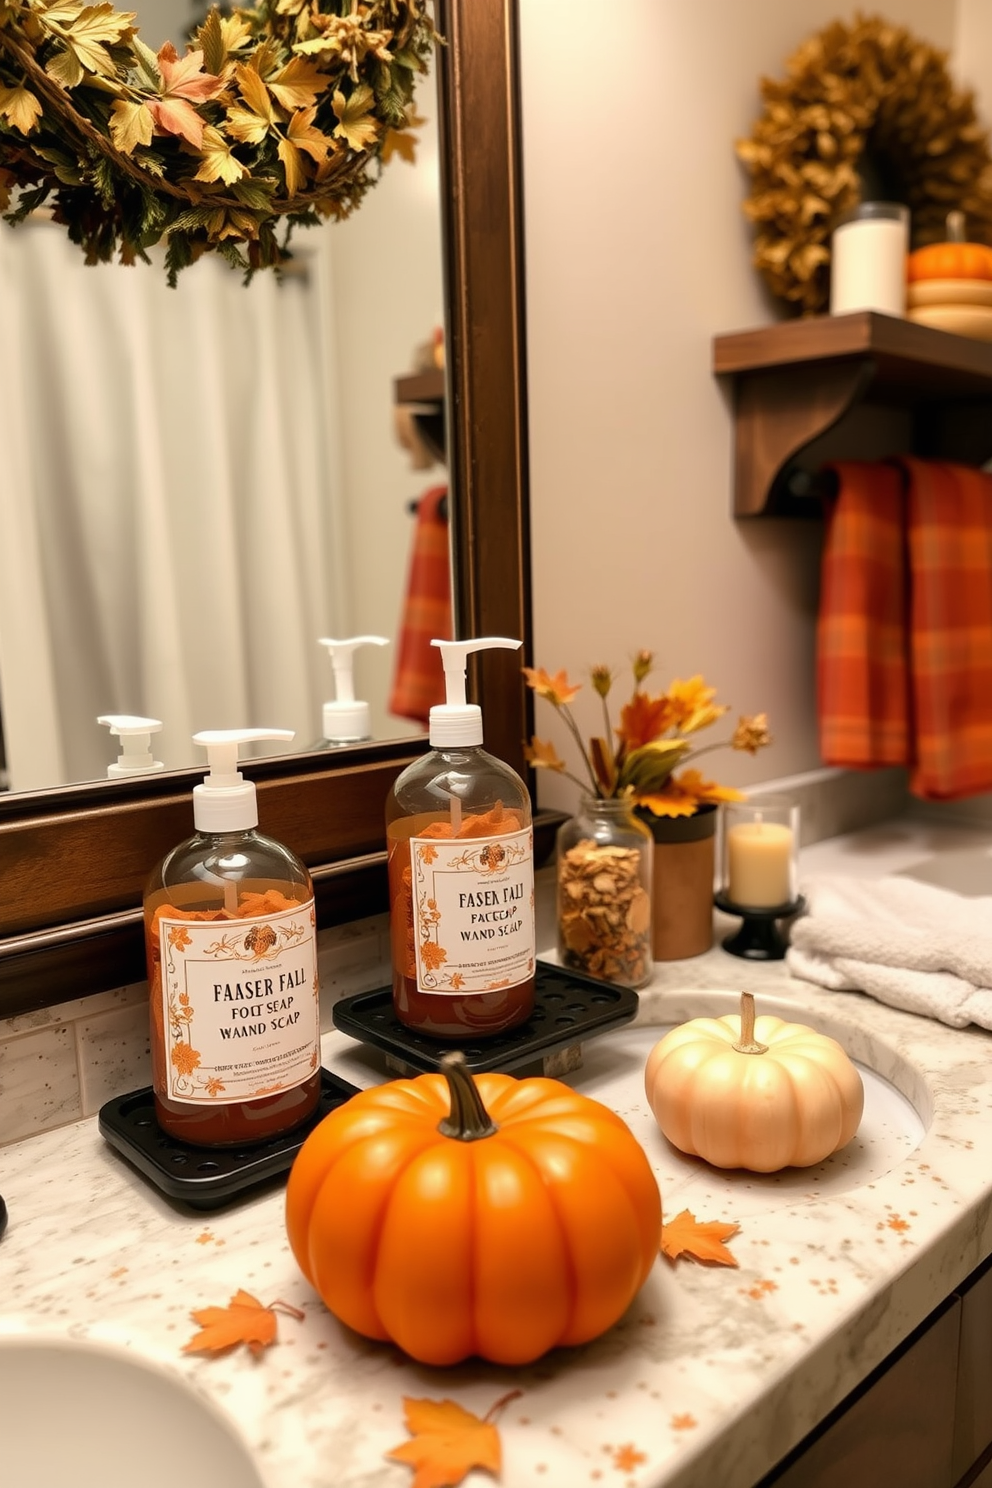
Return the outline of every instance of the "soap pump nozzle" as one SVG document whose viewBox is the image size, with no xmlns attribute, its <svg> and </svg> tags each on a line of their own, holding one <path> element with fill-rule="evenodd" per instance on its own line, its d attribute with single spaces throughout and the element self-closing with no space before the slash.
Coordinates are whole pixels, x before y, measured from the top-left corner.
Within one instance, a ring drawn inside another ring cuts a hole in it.
<svg viewBox="0 0 992 1488">
<path fill-rule="evenodd" d="M 162 722 L 158 719 L 127 715 L 99 715 L 96 721 L 108 727 L 112 735 L 120 738 L 122 747 L 118 760 L 107 767 L 107 778 L 121 778 L 144 773 L 157 772 L 164 768 L 163 762 L 154 760 L 151 751 L 151 735 L 161 730 Z"/>
<path fill-rule="evenodd" d="M 344 639 L 320 638 L 319 644 L 327 648 L 331 658 L 335 688 L 335 700 L 324 703 L 322 715 L 322 731 L 325 740 L 331 743 L 352 743 L 371 738 L 371 722 L 369 704 L 356 698 L 354 688 L 354 653 L 361 646 L 368 644 L 379 646 L 388 645 L 388 638 L 375 635 L 363 635 Z"/>
<path fill-rule="evenodd" d="M 207 748 L 209 771 L 204 781 L 193 788 L 194 825 L 199 833 L 220 833 L 249 830 L 258 824 L 256 787 L 237 770 L 238 746 L 243 743 L 265 740 L 291 741 L 295 736 L 292 730 L 249 728 L 245 729 L 203 731 L 193 735 L 193 742 Z"/>
<path fill-rule="evenodd" d="M 481 745 L 484 739 L 481 707 L 466 702 L 467 657 L 471 652 L 487 649 L 519 649 L 523 643 L 519 640 L 500 637 L 484 637 L 466 641 L 432 640 L 431 644 L 440 650 L 445 679 L 446 704 L 432 706 L 429 713 L 429 741 L 432 748 L 440 748 Z"/>
</svg>

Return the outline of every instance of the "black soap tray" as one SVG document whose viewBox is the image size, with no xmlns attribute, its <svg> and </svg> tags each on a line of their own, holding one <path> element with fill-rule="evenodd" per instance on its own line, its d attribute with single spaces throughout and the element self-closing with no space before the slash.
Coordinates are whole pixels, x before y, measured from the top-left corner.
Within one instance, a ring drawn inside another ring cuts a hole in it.
<svg viewBox="0 0 992 1488">
<path fill-rule="evenodd" d="M 406 1028 L 393 1014 L 391 987 L 344 998 L 333 1007 L 334 1024 L 347 1035 L 384 1051 L 392 1064 L 412 1073 L 436 1071 L 443 1055 L 455 1046 L 463 1051 L 469 1069 L 476 1073 L 495 1070 L 509 1073 L 536 1065 L 553 1074 L 560 1071 L 547 1061 L 632 1020 L 638 1009 L 637 992 L 538 961 L 535 974 L 535 1008 L 530 1018 L 512 1031 L 477 1042 L 456 1043 L 434 1039 Z M 157 1124 L 151 1087 L 110 1100 L 100 1109 L 98 1123 L 101 1134 L 140 1174 L 165 1195 L 198 1210 L 218 1209 L 287 1173 L 307 1136 L 328 1114 L 357 1093 L 358 1088 L 323 1068 L 321 1095 L 315 1114 L 295 1130 L 257 1145 L 212 1148 L 193 1146 L 165 1134 Z M 560 1069 L 578 1067 L 577 1058 Z"/>
<path fill-rule="evenodd" d="M 194 1208 L 205 1210 L 223 1207 L 273 1179 L 286 1174 L 307 1136 L 328 1114 L 357 1093 L 357 1087 L 322 1068 L 320 1098 L 313 1116 L 290 1132 L 255 1145 L 210 1148 L 187 1144 L 164 1133 L 156 1121 L 152 1088 L 145 1088 L 109 1101 L 99 1110 L 98 1125 L 103 1137 L 161 1192 Z"/>
<path fill-rule="evenodd" d="M 505 1033 L 474 1042 L 467 1032 L 465 1042 L 436 1039 L 405 1027 L 393 1012 L 391 987 L 346 997 L 333 1006 L 332 1015 L 337 1029 L 386 1053 L 392 1064 L 414 1072 L 438 1071 L 443 1054 L 458 1047 L 472 1073 L 499 1071 L 508 1073 L 541 1063 L 549 1074 L 558 1072 L 548 1058 L 632 1021 L 640 1004 L 636 991 L 538 961 L 535 970 L 535 1007 L 530 1019 Z"/>
</svg>

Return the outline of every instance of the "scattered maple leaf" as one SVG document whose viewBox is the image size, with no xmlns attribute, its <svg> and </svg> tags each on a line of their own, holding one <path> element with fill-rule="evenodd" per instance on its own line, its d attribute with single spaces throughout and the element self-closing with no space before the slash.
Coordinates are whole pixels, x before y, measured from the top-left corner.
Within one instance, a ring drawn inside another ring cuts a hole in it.
<svg viewBox="0 0 992 1488">
<path fill-rule="evenodd" d="M 501 1438 L 493 1419 L 509 1401 L 519 1397 L 523 1392 L 514 1390 L 497 1401 L 484 1418 L 480 1418 L 451 1400 L 403 1399 L 405 1423 L 413 1438 L 385 1454 L 388 1459 L 404 1462 L 414 1468 L 413 1488 L 455 1488 L 472 1468 L 483 1468 L 498 1477 L 502 1463 Z"/>
<path fill-rule="evenodd" d="M 738 1261 L 722 1242 L 737 1233 L 741 1227 L 736 1223 L 706 1222 L 697 1220 L 687 1208 L 662 1227 L 660 1250 L 673 1261 L 684 1254 L 696 1260 L 710 1263 L 738 1267 Z"/>
<path fill-rule="evenodd" d="M 200 1331 L 192 1336 L 183 1347 L 184 1352 L 206 1351 L 217 1352 L 229 1349 L 243 1342 L 256 1358 L 277 1339 L 277 1309 L 284 1311 L 302 1321 L 303 1313 L 287 1304 L 279 1302 L 267 1307 L 250 1294 L 239 1289 L 226 1307 L 209 1307 L 193 1311 L 190 1316 L 200 1325 Z"/>
</svg>

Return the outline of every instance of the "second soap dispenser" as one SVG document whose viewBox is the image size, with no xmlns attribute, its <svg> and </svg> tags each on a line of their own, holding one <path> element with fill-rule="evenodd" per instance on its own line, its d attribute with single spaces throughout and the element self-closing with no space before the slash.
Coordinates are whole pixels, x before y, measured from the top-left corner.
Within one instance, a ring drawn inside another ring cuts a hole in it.
<svg viewBox="0 0 992 1488">
<path fill-rule="evenodd" d="M 432 641 L 443 657 L 447 703 L 429 709 L 429 752 L 401 772 L 387 799 L 386 813 L 394 1010 L 407 1027 L 444 1039 L 475 1039 L 503 1032 L 526 1020 L 533 1010 L 535 986 L 535 929 L 532 819 L 529 792 L 515 770 L 483 749 L 482 709 L 465 701 L 466 662 L 468 653 L 493 647 L 519 649 L 519 640 L 484 638 L 471 641 Z"/>
<path fill-rule="evenodd" d="M 210 773 L 193 791 L 194 834 L 168 853 L 151 874 L 144 896 L 154 1098 L 158 1124 L 168 1135 L 199 1146 L 249 1145 L 290 1131 L 314 1113 L 320 1097 L 320 1037 L 313 886 L 307 868 L 286 846 L 259 832 L 256 787 L 237 770 L 238 744 L 267 739 L 292 740 L 290 730 L 245 729 L 202 732 L 193 740 L 207 749 Z"/>
<path fill-rule="evenodd" d="M 369 703 L 356 698 L 354 684 L 354 653 L 359 647 L 369 644 L 380 647 L 388 644 L 388 638 L 374 635 L 364 635 L 345 639 L 321 638 L 319 644 L 326 647 L 331 658 L 335 687 L 335 698 L 322 706 L 322 737 L 314 746 L 316 750 L 341 748 L 352 744 L 369 741 L 372 735 Z"/>
</svg>

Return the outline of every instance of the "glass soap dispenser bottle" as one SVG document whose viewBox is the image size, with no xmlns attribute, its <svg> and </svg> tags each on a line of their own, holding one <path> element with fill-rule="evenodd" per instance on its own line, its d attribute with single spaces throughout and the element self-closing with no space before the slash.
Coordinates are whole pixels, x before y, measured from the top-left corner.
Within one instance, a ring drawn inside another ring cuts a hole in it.
<svg viewBox="0 0 992 1488">
<path fill-rule="evenodd" d="M 164 1133 L 198 1146 L 243 1145 L 262 1141 L 294 1128 L 314 1112 L 320 1096 L 319 1014 L 313 888 L 307 868 L 288 848 L 259 832 L 256 787 L 237 770 L 238 745 L 256 740 L 292 740 L 291 730 L 244 729 L 201 732 L 192 737 L 208 751 L 209 773 L 193 790 L 194 834 L 169 852 L 152 872 L 143 897 L 150 1003 L 152 1071 L 156 1117 Z"/>
<path fill-rule="evenodd" d="M 319 644 L 327 649 L 331 659 L 335 688 L 335 698 L 322 706 L 322 737 L 314 746 L 316 750 L 341 748 L 352 744 L 369 741 L 372 736 L 369 702 L 356 699 L 354 684 L 354 653 L 360 647 L 366 645 L 384 646 L 389 644 L 387 637 L 364 635 L 345 639 L 321 638 Z"/>
<path fill-rule="evenodd" d="M 482 638 L 470 641 L 431 641 L 442 652 L 447 702 L 429 709 L 429 752 L 401 772 L 387 798 L 386 815 L 394 1010 L 403 1025 L 437 1038 L 466 1041 L 498 1034 L 526 1020 L 534 1007 L 535 937 L 532 811 L 527 788 L 515 771 L 483 749 L 482 709 L 466 702 L 465 682 L 468 653 L 489 648 L 519 648 L 521 642 L 504 638 Z"/>
</svg>

